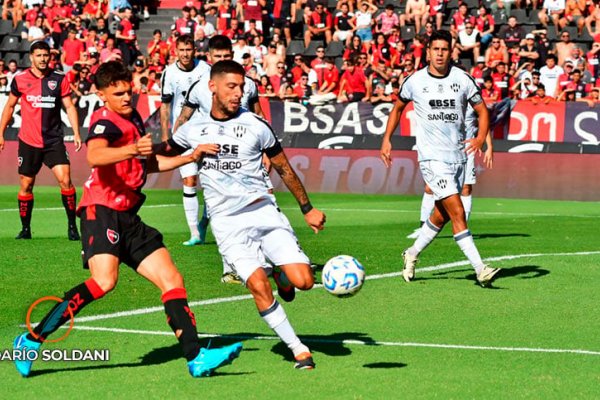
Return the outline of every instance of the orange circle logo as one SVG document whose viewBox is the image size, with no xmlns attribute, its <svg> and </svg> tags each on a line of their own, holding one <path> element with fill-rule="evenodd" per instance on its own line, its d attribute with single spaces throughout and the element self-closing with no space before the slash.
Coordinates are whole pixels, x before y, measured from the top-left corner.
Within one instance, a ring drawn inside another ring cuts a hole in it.
<svg viewBox="0 0 600 400">
<path fill-rule="evenodd" d="M 54 301 L 60 303 L 64 301 L 63 299 L 53 296 L 45 296 L 35 301 L 29 308 L 27 312 L 26 319 L 26 326 L 29 332 L 35 339 L 39 339 L 43 342 L 53 343 L 61 341 L 67 338 L 73 328 L 74 324 L 74 316 L 71 307 L 67 305 L 67 311 L 70 316 L 70 325 L 65 334 L 57 339 L 49 340 L 42 338 L 34 332 L 31 326 L 31 315 L 33 310 L 41 303 L 45 301 Z"/>
</svg>

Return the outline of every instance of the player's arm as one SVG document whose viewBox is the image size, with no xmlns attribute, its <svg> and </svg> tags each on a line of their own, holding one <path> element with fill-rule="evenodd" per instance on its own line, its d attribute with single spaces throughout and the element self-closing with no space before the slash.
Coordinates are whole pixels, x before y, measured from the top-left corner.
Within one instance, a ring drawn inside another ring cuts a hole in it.
<svg viewBox="0 0 600 400">
<path fill-rule="evenodd" d="M 489 128 L 489 112 L 483 100 L 479 94 L 478 94 L 470 100 L 471 105 L 477 114 L 478 118 L 478 132 L 475 138 L 464 140 L 467 145 L 466 151 L 468 155 L 474 152 L 480 151 L 485 141 L 488 134 Z"/>
<path fill-rule="evenodd" d="M 273 148 L 267 149 L 266 153 L 270 159 L 272 167 L 276 170 L 287 187 L 297 201 L 304 216 L 306 222 L 316 234 L 323 229 L 326 219 L 325 214 L 312 206 L 305 189 L 302 183 L 295 172 L 280 145 L 278 145 Z"/>
<path fill-rule="evenodd" d="M 82 142 L 80 134 L 79 125 L 78 115 L 77 110 L 70 96 L 66 96 L 62 98 L 62 101 L 66 111 L 68 119 L 71 125 L 73 132 L 73 138 L 75 146 L 76 151 L 80 150 L 82 146 Z"/>
<path fill-rule="evenodd" d="M 0 152 L 4 149 L 5 142 L 4 137 L 5 132 L 12 118 L 16 104 L 17 104 L 19 97 L 11 93 L 6 103 L 0 119 Z"/>
<path fill-rule="evenodd" d="M 169 122 L 171 111 L 171 104 L 169 101 L 168 103 L 162 102 L 160 108 L 160 112 L 161 134 L 161 140 L 166 141 L 169 137 Z"/>
<path fill-rule="evenodd" d="M 391 167 L 391 153 L 392 147 L 391 142 L 391 138 L 396 129 L 398 125 L 403 111 L 407 104 L 403 100 L 398 100 L 395 104 L 389 115 L 380 151 L 380 156 L 382 160 L 386 167 Z"/>
<path fill-rule="evenodd" d="M 492 133 L 491 131 L 487 133 L 486 140 L 485 139 L 486 146 L 486 150 L 484 153 L 484 159 L 483 157 L 484 164 L 487 168 L 492 169 L 493 167 L 493 148 Z"/>
<path fill-rule="evenodd" d="M 147 158 L 147 172 L 151 173 L 169 171 L 192 162 L 199 162 L 207 154 L 216 155 L 219 150 L 219 145 L 215 144 L 204 144 L 196 147 L 191 154 L 172 156 L 153 155 Z"/>
<path fill-rule="evenodd" d="M 173 128 L 173 132 L 176 132 L 178 128 L 189 120 L 193 114 L 195 110 L 194 108 L 186 104 L 184 105 L 183 105 L 182 109 L 175 123 Z"/>
<path fill-rule="evenodd" d="M 147 152 L 148 142 L 151 146 L 151 135 L 148 134 L 134 143 L 118 147 L 110 147 L 109 139 L 105 137 L 99 137 L 88 140 L 87 145 L 87 160 L 91 168 L 102 166 L 110 165 L 139 156 L 144 156 L 151 155 L 151 151 Z"/>
</svg>

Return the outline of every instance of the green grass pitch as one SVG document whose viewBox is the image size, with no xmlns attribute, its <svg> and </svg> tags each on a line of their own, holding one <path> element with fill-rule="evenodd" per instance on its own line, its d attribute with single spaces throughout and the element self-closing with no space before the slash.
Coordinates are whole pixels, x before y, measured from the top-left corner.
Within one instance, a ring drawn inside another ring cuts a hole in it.
<svg viewBox="0 0 600 400">
<path fill-rule="evenodd" d="M 283 304 L 294 328 L 312 350 L 318 367 L 312 371 L 294 371 L 290 354 L 259 317 L 244 287 L 220 284 L 221 263 L 213 237 L 209 234 L 209 244 L 188 249 L 180 244 L 188 237 L 179 191 L 152 190 L 141 213 L 145 222 L 158 228 L 184 276 L 203 343 L 218 346 L 242 339 L 245 347 L 239 359 L 209 378 L 191 379 L 174 336 L 167 325 L 157 289 L 124 266 L 116 290 L 84 310 L 67 340 L 43 346 L 49 349 L 109 349 L 109 362 L 35 362 L 31 378 L 21 378 L 10 361 L 0 361 L 0 398 L 76 398 L 99 399 L 107 398 L 252 399 L 278 398 L 355 399 L 485 399 L 514 398 L 535 399 L 600 398 L 600 346 L 598 328 L 600 317 L 600 253 L 598 234 L 600 211 L 597 203 L 491 199 L 475 198 L 470 226 L 482 256 L 504 270 L 491 289 L 477 287 L 473 273 L 446 227 L 435 242 L 421 255 L 415 281 L 407 285 L 399 275 L 402 250 L 412 243 L 406 236 L 418 224 L 420 201 L 418 197 L 314 194 L 311 202 L 327 214 L 327 229 L 316 236 L 304 223 L 301 213 L 290 194 L 277 194 L 279 203 L 293 225 L 305 251 L 318 264 L 337 254 L 352 254 L 366 266 L 367 280 L 360 294 L 348 299 L 336 299 L 320 287 L 297 295 L 295 302 Z M 89 277 L 81 267 L 80 244 L 66 240 L 66 222 L 58 188 L 36 188 L 31 242 L 13 240 L 19 229 L 15 187 L 0 187 L 0 300 L 0 350 L 10 349 L 31 303 L 43 296 L 62 296 L 63 292 Z M 42 316 L 44 305 L 34 311 L 34 321 Z"/>
</svg>

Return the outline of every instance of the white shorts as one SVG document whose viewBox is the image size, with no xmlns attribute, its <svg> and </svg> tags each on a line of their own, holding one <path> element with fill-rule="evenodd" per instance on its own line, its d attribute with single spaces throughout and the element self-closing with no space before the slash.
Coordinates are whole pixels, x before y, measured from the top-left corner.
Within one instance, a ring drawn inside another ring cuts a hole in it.
<svg viewBox="0 0 600 400">
<path fill-rule="evenodd" d="M 454 164 L 431 160 L 419 162 L 422 177 L 425 183 L 429 186 L 432 191 L 436 201 L 446 198 L 452 195 L 461 193 L 465 178 L 465 163 Z"/>
<path fill-rule="evenodd" d="M 198 175 L 198 166 L 196 162 L 192 162 L 179 167 L 179 171 L 182 178 L 192 177 L 190 176 Z M 192 154 L 193 150 L 194 149 L 190 149 L 183 153 L 182 155 L 187 155 Z"/>
<path fill-rule="evenodd" d="M 468 185 L 472 185 L 476 184 L 477 180 L 476 178 L 475 161 L 475 153 L 472 153 L 467 156 L 467 159 L 465 169 L 465 177 L 464 184 Z"/>
<path fill-rule="evenodd" d="M 354 32 L 352 31 L 343 31 L 339 30 L 341 31 L 337 31 L 333 34 L 337 35 L 337 37 L 339 40 L 340 41 L 346 41 L 346 39 L 352 36 L 353 36 Z"/>
<path fill-rule="evenodd" d="M 277 266 L 296 263 L 310 264 L 309 260 L 301 248 L 293 230 L 285 216 L 271 200 L 266 199 L 248 206 L 243 210 L 233 215 L 225 216 L 215 216 L 210 220 L 211 228 L 221 254 L 225 262 L 231 266 L 244 282 L 259 268 L 268 268 L 267 260 Z"/>
</svg>

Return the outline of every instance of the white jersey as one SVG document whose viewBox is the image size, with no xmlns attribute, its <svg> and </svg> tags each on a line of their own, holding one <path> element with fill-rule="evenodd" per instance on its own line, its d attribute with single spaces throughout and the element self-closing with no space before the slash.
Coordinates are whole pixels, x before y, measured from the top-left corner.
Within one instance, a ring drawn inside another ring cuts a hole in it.
<svg viewBox="0 0 600 400">
<path fill-rule="evenodd" d="M 447 74 L 444 78 L 430 75 L 427 67 L 417 71 L 405 80 L 401 88 L 399 97 L 402 102 L 407 103 L 413 100 L 414 108 L 414 119 L 416 127 L 416 141 L 419 161 L 435 160 L 450 163 L 463 163 L 466 159 L 466 155 L 463 142 L 466 136 L 465 121 L 465 116 L 468 104 L 476 105 L 483 102 L 479 88 L 473 78 L 461 69 L 450 66 Z"/>
<path fill-rule="evenodd" d="M 268 191 L 272 186 L 262 162 L 263 151 L 269 155 L 276 155 L 281 147 L 270 126 L 266 121 L 242 107 L 237 115 L 226 120 L 215 120 L 209 113 L 190 120 L 176 131 L 169 143 L 181 151 L 197 147 L 198 145 L 215 143 L 220 145 L 220 153 L 215 156 L 206 156 L 200 165 L 199 174 L 209 215 L 212 219 L 216 215 L 232 215 L 259 199 L 274 199 Z"/>
<path fill-rule="evenodd" d="M 198 111 L 194 115 L 201 115 L 209 114 L 212 106 L 212 93 L 209 88 L 210 74 L 205 74 L 199 81 L 193 84 L 188 93 L 185 100 L 185 105 Z M 253 110 L 253 106 L 258 100 L 258 92 L 256 84 L 253 79 L 245 76 L 245 81 L 243 95 L 241 101 L 241 107 L 245 108 L 249 110 Z"/>
<path fill-rule="evenodd" d="M 210 67 L 205 61 L 201 61 L 190 71 L 186 71 L 180 68 L 178 61 L 166 67 L 163 73 L 161 87 L 161 102 L 171 104 L 171 124 L 173 125 L 180 113 L 184 104 L 186 95 L 194 82 L 198 81 L 201 77 L 210 73 Z"/>
<path fill-rule="evenodd" d="M 466 139 L 476 138 L 478 131 L 478 116 L 473 108 L 469 103 L 467 110 L 465 118 L 466 134 Z"/>
</svg>

